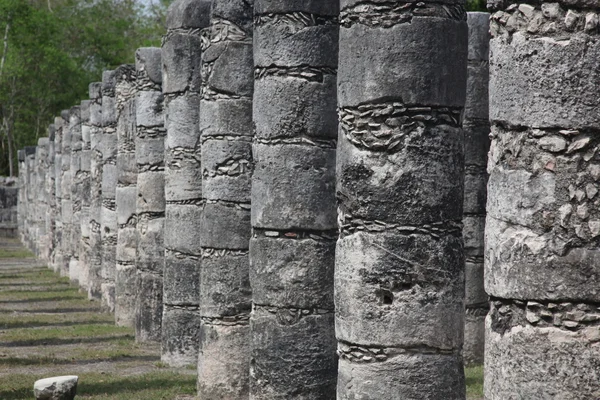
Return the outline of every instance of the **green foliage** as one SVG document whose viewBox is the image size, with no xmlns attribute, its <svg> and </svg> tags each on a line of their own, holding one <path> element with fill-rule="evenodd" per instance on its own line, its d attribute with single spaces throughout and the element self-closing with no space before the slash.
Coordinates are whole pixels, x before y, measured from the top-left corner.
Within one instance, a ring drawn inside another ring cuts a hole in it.
<svg viewBox="0 0 600 400">
<path fill-rule="evenodd" d="M 467 0 L 467 2 L 466 7 L 467 11 L 480 11 L 484 12 L 487 11 L 486 6 L 486 0 Z"/>
<path fill-rule="evenodd" d="M 83 99 L 87 99 L 88 83 L 100 80 L 102 70 L 134 61 L 135 48 L 159 44 L 164 28 L 164 15 L 168 1 L 155 2 L 154 6 L 146 10 L 138 0 L 0 0 L 0 60 L 4 58 L 4 64 L 0 69 L 0 175 L 8 175 L 10 159 L 15 160 L 16 150 L 27 145 L 36 145 L 39 137 L 45 136 L 47 127 L 62 110 L 78 104 Z M 6 53 L 3 45 L 6 33 Z"/>
</svg>

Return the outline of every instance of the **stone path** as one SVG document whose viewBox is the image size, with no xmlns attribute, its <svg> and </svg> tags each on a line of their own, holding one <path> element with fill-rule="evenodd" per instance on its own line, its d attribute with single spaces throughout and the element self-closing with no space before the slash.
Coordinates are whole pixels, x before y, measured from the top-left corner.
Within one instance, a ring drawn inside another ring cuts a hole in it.
<svg viewBox="0 0 600 400">
<path fill-rule="evenodd" d="M 135 344 L 133 329 L 114 326 L 114 315 L 101 312 L 99 303 L 90 301 L 66 278 L 62 278 L 29 256 L 16 240 L 0 238 L 0 399 L 31 399 L 34 381 L 43 377 L 74 374 L 80 376 L 79 398 L 108 399 L 186 399 L 192 397 L 182 395 L 195 393 L 195 370 L 165 368 L 160 362 L 160 350 L 157 344 Z"/>
</svg>

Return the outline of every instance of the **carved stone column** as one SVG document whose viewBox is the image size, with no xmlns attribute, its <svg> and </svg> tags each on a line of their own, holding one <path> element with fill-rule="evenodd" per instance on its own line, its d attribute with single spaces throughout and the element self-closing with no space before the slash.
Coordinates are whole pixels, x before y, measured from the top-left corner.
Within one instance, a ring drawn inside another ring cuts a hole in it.
<svg viewBox="0 0 600 400">
<path fill-rule="evenodd" d="M 302 2 L 291 0 L 277 1 L 259 0 L 255 2 L 254 51 L 255 74 L 254 117 L 256 132 L 253 148 L 255 167 L 252 185 L 252 237 L 250 243 L 250 273 L 253 307 L 251 319 L 252 354 L 251 365 L 251 398 L 264 399 L 300 398 L 305 399 L 330 399 L 334 397 L 337 372 L 334 329 L 333 274 L 336 232 L 335 177 L 335 153 L 337 133 L 336 100 L 336 78 L 338 39 L 338 0 Z"/>
<path fill-rule="evenodd" d="M 202 398 L 248 399 L 250 350 L 249 321 L 251 306 L 251 294 L 249 281 L 250 193 L 253 164 L 252 157 L 252 98 L 254 83 L 252 45 L 253 4 L 243 0 L 226 1 L 215 0 L 212 7 L 210 26 L 207 33 L 202 55 L 202 98 L 200 104 L 200 127 L 202 147 L 202 194 L 206 203 L 201 227 L 202 263 L 200 278 L 200 314 L 202 319 L 200 353 L 198 363 L 198 394 Z"/>
<path fill-rule="evenodd" d="M 136 226 L 137 178 L 138 173 L 135 156 L 136 122 L 136 81 L 134 65 L 122 65 L 115 71 L 116 77 L 115 93 L 117 112 L 117 154 L 116 158 L 117 174 L 117 184 L 115 198 L 118 225 L 116 251 L 115 290 L 115 321 L 118 326 L 135 327 L 136 272 L 137 230 Z"/>
<path fill-rule="evenodd" d="M 208 26 L 209 20 L 210 2 L 206 0 L 176 0 L 169 9 L 167 19 L 167 33 L 163 40 L 162 50 L 163 92 L 165 96 L 165 126 L 167 133 L 165 148 L 165 195 L 166 201 L 164 295 L 162 350 L 162 360 L 172 366 L 197 364 L 200 327 L 199 304 L 199 278 L 201 257 L 200 234 L 203 207 L 200 133 L 198 126 L 199 103 L 201 84 L 200 70 L 202 29 Z"/>
<path fill-rule="evenodd" d="M 102 263 L 100 274 L 101 278 L 101 293 L 102 305 L 108 312 L 114 312 L 115 304 L 115 284 L 117 229 L 118 228 L 115 197 L 116 193 L 117 177 L 116 157 L 117 153 L 116 114 L 116 101 L 115 94 L 116 76 L 115 71 L 104 71 L 102 79 L 102 139 L 102 181 L 101 185 L 102 195 L 101 221 Z"/>
<path fill-rule="evenodd" d="M 600 396 L 600 262 L 600 194 L 600 154 L 598 148 L 600 129 L 600 99 L 598 87 L 600 80 L 600 57 L 599 2 L 577 1 L 512 4 L 491 0 L 487 6 L 492 11 L 490 53 L 490 104 L 491 138 L 485 248 L 485 288 L 491 299 L 491 309 L 486 320 L 485 369 L 485 399 L 592 399 Z"/>
<path fill-rule="evenodd" d="M 137 94 L 136 103 L 137 132 L 136 141 L 136 160 L 138 176 L 136 213 L 138 217 L 137 234 L 136 277 L 136 313 L 135 317 L 136 339 L 139 342 L 153 341 L 157 342 L 161 341 L 163 305 L 164 242 L 165 206 L 164 150 L 165 136 L 163 106 L 164 100 L 161 88 L 162 77 L 161 72 L 161 48 L 139 48 L 136 53 Z"/>
<path fill-rule="evenodd" d="M 464 261 L 462 231 L 463 203 L 463 137 L 461 118 L 465 102 L 467 55 L 467 27 L 464 0 L 418 3 L 341 0 L 338 96 L 340 128 L 337 158 L 337 187 L 340 235 L 336 251 L 335 295 L 339 364 L 338 399 L 388 400 L 405 399 L 465 399 L 465 390 L 462 355 L 464 316 Z"/>
</svg>

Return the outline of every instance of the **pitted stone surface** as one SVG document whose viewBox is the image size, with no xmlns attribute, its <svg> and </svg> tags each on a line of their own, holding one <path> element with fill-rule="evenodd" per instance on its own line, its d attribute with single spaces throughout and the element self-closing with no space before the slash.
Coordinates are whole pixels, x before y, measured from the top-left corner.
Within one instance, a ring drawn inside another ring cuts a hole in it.
<svg viewBox="0 0 600 400">
<path fill-rule="evenodd" d="M 162 361 L 172 365 L 197 364 L 200 341 L 199 291 L 201 256 L 202 251 L 198 238 L 201 229 L 203 205 L 202 193 L 201 138 L 199 126 L 200 100 L 202 89 L 202 71 L 201 60 L 204 30 L 210 25 L 211 0 L 177 0 L 169 8 L 167 18 L 167 31 L 162 44 L 162 88 L 165 109 L 164 127 L 166 131 L 164 170 L 165 225 L 164 230 L 165 260 L 163 282 L 163 302 Z"/>
<path fill-rule="evenodd" d="M 161 332 L 163 308 L 163 270 L 165 266 L 164 241 L 165 211 L 164 145 L 166 134 L 163 117 L 163 96 L 161 90 L 162 75 L 160 75 L 161 61 L 161 50 L 157 48 L 139 48 L 136 53 L 136 78 L 137 92 L 135 100 L 136 133 L 135 142 L 135 159 L 137 175 L 136 199 L 133 205 L 137 218 L 137 223 L 135 236 L 137 251 L 135 255 L 135 318 L 136 340 L 140 342 L 153 341 L 158 343 L 161 339 Z"/>
<path fill-rule="evenodd" d="M 420 3 L 341 1 L 338 84 L 339 138 L 337 149 L 337 183 L 339 239 L 337 243 L 335 273 L 336 333 L 340 358 L 337 397 L 341 399 L 465 399 L 462 357 L 464 318 L 464 258 L 462 237 L 464 162 L 462 119 L 467 83 L 467 27 L 463 2 Z"/>
<path fill-rule="evenodd" d="M 115 320 L 117 325 L 131 327 L 135 326 L 136 269 L 137 232 L 136 228 L 137 220 L 136 208 L 137 192 L 137 181 L 138 173 L 135 154 L 136 124 L 136 97 L 137 93 L 136 70 L 134 65 L 123 65 L 116 70 L 116 80 L 115 93 L 117 112 L 117 123 L 116 127 L 117 145 L 116 165 L 118 173 L 115 194 L 115 201 L 117 212 L 117 234 L 115 280 Z"/>
<path fill-rule="evenodd" d="M 253 4 L 243 0 L 227 1 L 216 0 L 212 4 L 210 25 L 204 32 L 202 55 L 202 92 L 200 104 L 199 124 L 201 135 L 202 194 L 205 201 L 200 232 L 202 255 L 200 278 L 200 293 L 201 339 L 198 363 L 198 393 L 201 398 L 247 399 L 249 395 L 250 332 L 249 320 L 252 300 L 249 278 L 250 199 L 251 179 L 254 166 L 252 151 L 253 128 L 251 124 L 244 125 L 239 122 L 252 120 L 253 70 L 252 44 L 253 30 Z"/>
<path fill-rule="evenodd" d="M 335 242 L 335 150 L 337 134 L 336 97 L 337 50 L 338 46 L 338 1 L 305 2 L 260 0 L 255 2 L 254 17 L 254 88 L 253 119 L 256 129 L 253 151 L 254 172 L 252 182 L 252 203 L 251 218 L 253 233 L 250 242 L 250 274 L 253 308 L 250 320 L 251 341 L 250 384 L 251 397 L 268 399 L 287 398 L 317 399 L 334 397 L 337 372 L 333 320 L 333 273 Z"/>
<path fill-rule="evenodd" d="M 490 96 L 491 144 L 488 166 L 489 175 L 485 249 L 485 289 L 492 298 L 491 309 L 486 321 L 485 399 L 501 399 L 515 397 L 582 399 L 595 398 L 600 394 L 597 383 L 599 350 L 596 306 L 600 300 L 597 241 L 599 233 L 597 168 L 597 136 L 600 120 L 597 112 L 600 102 L 592 87 L 598 79 L 599 50 L 597 17 L 600 6 L 595 2 L 580 1 L 533 4 L 508 4 L 493 1 L 488 5 L 492 11 L 490 53 Z M 565 71 L 578 71 L 575 75 Z"/>
<path fill-rule="evenodd" d="M 116 163 L 118 138 L 117 137 L 117 104 L 115 94 L 118 70 L 104 71 L 102 82 L 102 107 L 101 124 L 102 156 L 101 201 L 100 224 L 102 249 L 101 254 L 102 259 L 100 273 L 101 283 L 100 288 L 102 303 L 105 309 L 114 313 L 115 305 L 116 249 L 118 229 L 116 206 L 116 191 L 118 176 L 118 172 Z"/>
</svg>

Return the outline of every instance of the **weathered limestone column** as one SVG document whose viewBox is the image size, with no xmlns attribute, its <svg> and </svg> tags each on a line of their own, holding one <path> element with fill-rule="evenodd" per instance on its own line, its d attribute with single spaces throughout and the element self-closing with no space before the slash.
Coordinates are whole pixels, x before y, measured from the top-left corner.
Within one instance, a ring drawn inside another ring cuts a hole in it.
<svg viewBox="0 0 600 400">
<path fill-rule="evenodd" d="M 71 183 L 70 190 L 72 209 L 72 218 L 69 241 L 69 245 L 72 250 L 69 266 L 69 278 L 73 283 L 80 284 L 80 277 L 81 267 L 79 254 L 81 238 L 81 194 L 82 189 L 81 180 L 81 156 L 82 146 L 81 123 L 81 111 L 80 106 L 75 106 L 70 109 L 69 129 L 71 138 L 70 171 Z"/>
<path fill-rule="evenodd" d="M 45 217 L 45 226 L 47 238 L 48 252 L 48 267 L 54 269 L 55 251 L 56 247 L 55 236 L 56 232 L 55 227 L 55 223 L 57 212 L 55 194 L 55 139 L 55 124 L 50 124 L 48 128 L 48 153 L 46 171 L 45 190 L 47 194 L 47 209 Z"/>
<path fill-rule="evenodd" d="M 492 11 L 490 53 L 490 114 L 492 143 L 490 150 L 485 253 L 485 289 L 491 297 L 491 309 L 486 320 L 485 369 L 485 399 L 592 399 L 600 397 L 600 249 L 600 197 L 599 193 L 600 159 L 597 142 L 600 135 L 600 99 L 598 88 L 600 77 L 599 2 L 577 1 L 509 5 L 502 2 L 490 2 L 487 7 Z"/>
<path fill-rule="evenodd" d="M 46 179 L 48 151 L 49 140 L 46 136 L 38 139 L 38 144 L 36 148 L 34 178 L 32 183 L 32 187 L 35 192 L 33 209 L 34 213 L 34 235 L 33 240 L 36 250 L 36 256 L 42 261 L 47 261 L 49 257 L 49 252 L 48 237 L 46 233 L 45 217 L 47 213 L 48 209 L 46 187 L 45 183 Z"/>
<path fill-rule="evenodd" d="M 117 152 L 116 117 L 116 101 L 115 96 L 116 74 L 114 70 L 103 72 L 102 81 L 102 173 L 102 182 L 101 186 L 102 194 L 101 223 L 102 259 L 101 274 L 101 295 L 103 307 L 110 312 L 114 312 L 115 304 L 115 276 L 116 266 L 117 218 L 115 198 L 116 193 L 117 177 L 116 156 Z"/>
<path fill-rule="evenodd" d="M 90 118 L 90 114 L 91 100 L 83 100 L 80 105 L 80 125 L 82 141 L 82 148 L 80 154 L 80 170 L 79 174 L 80 194 L 80 227 L 81 237 L 79 245 L 80 268 L 79 281 L 80 285 L 85 293 L 89 293 L 90 277 L 91 248 L 90 243 L 90 214 L 91 192 L 91 148 L 90 137 L 91 133 Z"/>
<path fill-rule="evenodd" d="M 27 175 L 26 179 L 27 193 L 27 207 L 26 211 L 27 215 L 25 230 L 26 230 L 26 243 L 29 250 L 36 254 L 35 230 L 36 222 L 36 194 L 35 177 L 36 179 L 35 170 L 35 163 L 37 146 L 25 146 L 26 153 Z"/>
<path fill-rule="evenodd" d="M 117 171 L 116 204 L 118 228 L 116 250 L 115 291 L 115 317 L 116 325 L 134 327 L 135 323 L 136 275 L 136 268 L 135 264 L 137 244 L 136 212 L 137 180 L 138 171 L 137 171 L 135 147 L 136 133 L 136 73 L 134 65 L 123 65 L 116 69 L 116 90 L 117 124 L 116 133 L 118 141 L 116 161 Z"/>
<path fill-rule="evenodd" d="M 18 170 L 18 193 L 17 214 L 18 236 L 21 242 L 24 243 L 25 242 L 24 238 L 25 238 L 24 234 L 26 213 L 26 193 L 25 195 L 27 189 L 25 185 L 26 178 L 25 149 L 17 150 Z"/>
<path fill-rule="evenodd" d="M 60 268 L 60 272 L 61 276 L 71 277 L 69 270 L 73 253 L 72 240 L 73 216 L 73 207 L 71 198 L 72 186 L 73 185 L 71 171 L 71 140 L 70 117 L 70 111 L 62 110 L 61 115 L 63 120 L 62 135 L 62 155 L 61 159 L 62 163 L 61 194 L 62 232 L 61 242 L 63 262 Z"/>
<path fill-rule="evenodd" d="M 337 132 L 336 99 L 336 74 L 338 50 L 338 0 L 313 2 L 257 0 L 255 4 L 254 48 L 255 84 L 253 111 L 256 133 L 253 149 L 255 168 L 252 184 L 252 237 L 250 243 L 250 276 L 252 291 L 250 387 L 252 399 L 300 398 L 305 399 L 332 399 L 335 395 L 337 368 L 334 329 L 333 276 L 336 231 L 335 172 L 335 153 Z"/>
<path fill-rule="evenodd" d="M 252 99 L 254 82 L 252 45 L 253 15 L 252 3 L 244 0 L 225 1 L 217 0 L 212 3 L 211 20 L 202 54 L 202 97 L 200 103 L 200 127 L 202 147 L 202 195 L 206 201 L 200 233 L 202 252 L 200 283 L 201 342 L 198 363 L 198 395 L 204 399 L 249 399 L 250 336 L 249 319 L 251 308 L 251 293 L 249 280 L 250 194 L 253 165 L 252 156 Z"/>
<path fill-rule="evenodd" d="M 483 268 L 485 213 L 487 189 L 487 155 L 489 148 L 488 86 L 489 82 L 489 13 L 481 12 L 469 12 L 467 16 L 469 35 L 467 92 L 463 123 L 465 139 L 465 177 L 463 221 L 463 235 L 465 254 L 465 331 L 463 357 L 466 364 L 482 364 L 484 359 L 484 321 L 489 308 L 487 295 L 484 290 Z"/>
<path fill-rule="evenodd" d="M 461 114 L 465 105 L 467 53 L 467 28 L 465 8 L 462 0 L 416 3 L 343 0 L 341 4 L 338 94 L 340 128 L 337 159 L 337 188 L 340 235 L 336 251 L 335 296 L 339 362 L 338 399 L 384 400 L 409 399 L 465 399 L 465 386 L 462 355 L 464 316 L 464 260 L 462 235 L 464 160 Z"/>
<path fill-rule="evenodd" d="M 136 51 L 136 82 L 137 86 L 136 103 L 136 119 L 137 131 L 135 141 L 135 158 L 138 176 L 136 212 L 138 220 L 137 229 L 136 278 L 135 285 L 135 320 L 136 342 L 160 342 L 162 329 L 163 299 L 164 242 L 165 206 L 164 153 L 166 132 L 164 126 L 161 63 L 161 48 L 141 48 Z"/>
<path fill-rule="evenodd" d="M 103 147 L 102 112 L 102 82 L 94 82 L 89 85 L 89 90 L 90 104 L 89 108 L 90 114 L 90 148 L 91 152 L 90 169 L 90 220 L 89 224 L 90 238 L 90 252 L 88 272 L 88 298 L 99 300 L 101 299 L 101 287 L 102 279 L 101 275 L 102 265 L 102 248 L 101 225 L 102 195 Z"/>
<path fill-rule="evenodd" d="M 198 123 L 200 89 L 201 31 L 209 25 L 210 0 L 177 0 L 170 6 L 167 18 L 167 33 L 163 40 L 162 50 L 163 92 L 165 96 L 165 126 L 167 133 L 165 148 L 165 197 L 166 201 L 165 240 L 164 299 L 162 341 L 162 360 L 170 365 L 177 366 L 197 363 L 200 327 L 199 306 L 199 280 L 201 249 L 199 238 L 203 208 L 200 142 Z"/>
<path fill-rule="evenodd" d="M 64 120 L 60 117 L 55 117 L 54 121 L 55 131 L 55 138 L 54 142 L 55 154 L 54 170 L 55 182 L 55 205 L 56 209 L 55 228 L 55 238 L 54 261 L 52 268 L 57 273 L 61 272 L 64 264 L 63 245 L 63 237 L 64 229 L 62 213 L 62 152 L 63 134 Z"/>
</svg>

